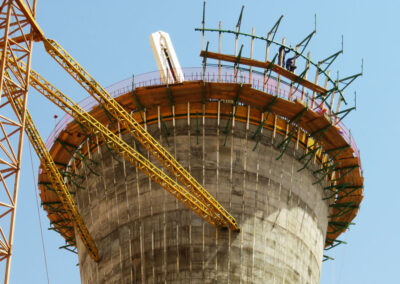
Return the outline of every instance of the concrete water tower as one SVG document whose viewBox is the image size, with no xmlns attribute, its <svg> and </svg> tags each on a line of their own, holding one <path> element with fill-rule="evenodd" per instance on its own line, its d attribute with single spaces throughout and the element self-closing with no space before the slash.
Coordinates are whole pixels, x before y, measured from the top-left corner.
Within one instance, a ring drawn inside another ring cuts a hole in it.
<svg viewBox="0 0 400 284">
<path fill-rule="evenodd" d="M 53 223 L 54 228 L 66 238 L 68 250 L 77 247 L 82 283 L 204 283 L 319 283 L 324 250 L 342 243 L 337 238 L 349 226 L 356 215 L 362 198 L 363 180 L 359 152 L 350 133 L 341 121 L 353 108 L 345 106 L 344 88 L 361 74 L 334 81 L 329 75 L 328 68 L 340 52 L 316 63 L 303 53 L 314 32 L 293 48 L 274 40 L 281 17 L 266 38 L 240 32 L 241 15 L 235 30 L 210 29 L 200 28 L 202 34 L 216 32 L 220 35 L 233 34 L 236 47 L 232 55 L 211 51 L 205 43 L 201 53 L 204 65 L 199 68 L 179 69 L 173 56 L 164 57 L 167 63 L 162 70 L 137 76 L 112 85 L 106 90 L 205 187 L 237 221 L 240 231 L 211 226 L 111 149 L 83 131 L 79 124 L 66 117 L 59 123 L 48 144 L 54 160 L 64 167 L 65 174 L 81 214 L 99 250 L 100 262 L 91 260 L 71 226 L 54 222 L 63 216 L 62 208 L 46 183 L 40 183 L 43 205 Z M 96 118 L 155 164 L 160 164 L 102 106 L 89 99 L 81 105 Z M 257 40 L 265 42 L 266 58 L 253 59 L 253 42 Z M 239 47 L 240 39 L 246 37 L 251 39 L 251 55 L 245 56 Z M 157 51 L 171 55 L 171 45 Z"/>
</svg>

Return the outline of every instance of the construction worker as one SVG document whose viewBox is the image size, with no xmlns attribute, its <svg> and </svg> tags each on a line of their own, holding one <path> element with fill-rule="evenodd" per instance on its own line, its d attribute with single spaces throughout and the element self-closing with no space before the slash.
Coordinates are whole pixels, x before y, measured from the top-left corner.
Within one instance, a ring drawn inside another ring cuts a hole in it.
<svg viewBox="0 0 400 284">
<path fill-rule="evenodd" d="M 295 57 L 292 57 L 288 59 L 287 58 L 286 65 L 286 69 L 292 72 L 294 72 L 297 67 L 296 65 L 295 67 L 295 60 L 297 56 L 293 56 Z"/>
<path fill-rule="evenodd" d="M 290 52 L 290 50 L 288 47 L 287 49 L 283 46 L 282 45 L 279 49 L 278 60 L 278 65 L 285 67 L 284 66 L 285 62 L 285 58 L 286 54 Z"/>
</svg>

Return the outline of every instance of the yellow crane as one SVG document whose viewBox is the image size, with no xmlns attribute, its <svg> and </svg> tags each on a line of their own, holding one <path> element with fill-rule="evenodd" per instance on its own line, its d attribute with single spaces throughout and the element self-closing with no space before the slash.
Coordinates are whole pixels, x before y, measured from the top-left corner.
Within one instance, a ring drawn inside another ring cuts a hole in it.
<svg viewBox="0 0 400 284">
<path fill-rule="evenodd" d="M 80 107 L 52 85 L 31 68 L 30 73 L 30 84 L 40 93 L 63 110 L 81 124 L 90 132 L 94 134 L 110 147 L 168 191 L 188 207 L 209 223 L 215 226 L 223 226 L 219 219 L 215 218 L 215 215 L 209 212 L 206 207 L 189 193 L 181 186 L 165 174 L 139 153 Z M 89 254 L 94 260 L 98 261 L 98 254 L 96 246 L 76 208 L 74 201 L 71 197 L 66 185 L 53 160 L 38 132 L 28 111 L 26 111 L 26 125 L 25 130 L 29 139 L 40 159 L 62 204 L 67 211 L 85 246 Z M 16 94 L 9 85 L 5 90 L 18 115 L 22 115 L 22 102 L 17 98 Z M 24 66 L 20 65 L 13 65 L 14 72 L 25 72 Z"/>
<path fill-rule="evenodd" d="M 119 103 L 115 101 L 113 97 L 87 72 L 55 41 L 50 39 L 42 39 L 47 52 L 95 99 L 129 131 L 135 139 L 141 143 L 154 157 L 158 159 L 163 166 L 167 169 L 195 196 L 204 203 L 213 214 L 217 217 L 228 227 L 235 231 L 239 229 L 235 219 L 209 194 L 207 190 L 198 183 L 176 160 L 167 150 L 144 129 Z"/>
<path fill-rule="evenodd" d="M 102 86 L 98 83 L 54 40 L 47 39 L 35 20 L 36 0 L 3 0 L 0 8 L 0 12 L 4 17 L 0 23 L 0 31 L 4 32 L 0 41 L 0 75 L 1 103 L 0 108 L 11 107 L 17 117 L 18 122 L 0 114 L 0 128 L 4 134 L 0 139 L 0 148 L 8 160 L 0 158 L 0 181 L 9 198 L 9 203 L 0 201 L 0 206 L 8 208 L 6 213 L 1 214 L 0 218 L 10 214 L 10 225 L 8 238 L 0 226 L 0 261 L 7 259 L 5 281 L 8 284 L 16 208 L 23 139 L 23 133 L 26 132 L 58 197 L 74 227 L 78 233 L 89 254 L 94 260 L 98 260 L 99 256 L 96 246 L 82 219 L 70 194 L 64 180 L 39 134 L 27 109 L 27 103 L 28 85 L 32 86 L 48 99 L 54 103 L 123 157 L 169 192 L 181 202 L 213 226 L 229 228 L 233 230 L 240 230 L 235 220 L 176 160 L 163 146 L 159 143 L 136 121 L 129 114 L 121 105 L 112 98 Z M 182 185 L 172 179 L 106 127 L 30 68 L 33 41 L 42 41 L 47 52 L 94 98 L 128 130 L 136 140 L 140 142 Z M 4 124 L 16 126 L 17 130 L 10 133 L 4 131 Z M 11 191 L 5 181 L 10 175 L 14 178 Z M 18 135 L 15 152 L 10 138 L 13 135 Z M 3 142 L 9 147 L 4 147 Z"/>
<path fill-rule="evenodd" d="M 70 194 L 66 184 L 43 141 L 32 119 L 28 110 L 27 109 L 25 114 L 26 118 L 25 131 L 35 151 L 41 162 L 42 166 L 46 172 L 55 190 L 58 197 L 63 205 L 64 209 L 68 212 L 69 218 L 72 220 L 79 235 L 90 256 L 96 261 L 99 259 L 98 250 L 83 221 L 77 209 L 74 201 Z M 17 93 L 13 87 L 5 83 L 5 87 L 4 91 L 17 115 L 22 118 L 24 108 L 23 107 L 23 101 L 17 97 Z"/>
</svg>

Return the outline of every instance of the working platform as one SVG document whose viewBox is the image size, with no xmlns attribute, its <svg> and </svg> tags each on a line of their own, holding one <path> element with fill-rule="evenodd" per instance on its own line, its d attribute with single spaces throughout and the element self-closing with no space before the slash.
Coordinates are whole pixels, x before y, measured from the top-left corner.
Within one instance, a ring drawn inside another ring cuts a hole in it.
<svg viewBox="0 0 400 284">
<path fill-rule="evenodd" d="M 165 121 L 198 117 L 225 119 L 230 123 L 238 121 L 257 126 L 257 130 L 252 137 L 256 141 L 255 148 L 262 135 L 261 128 L 269 129 L 283 136 L 284 140 L 277 147 L 284 153 L 291 142 L 297 147 L 303 148 L 305 155 L 300 158 L 306 166 L 316 161 L 320 169 L 315 171 L 316 183 L 323 182 L 331 206 L 329 225 L 326 238 L 326 247 L 334 246 L 339 235 L 345 231 L 355 217 L 363 197 L 363 178 L 359 152 L 350 132 L 339 119 L 334 119 L 328 108 L 321 99 L 317 99 L 300 88 L 293 91 L 293 84 L 269 76 L 266 83 L 264 74 L 229 68 L 207 67 L 206 73 L 203 68 L 188 68 L 183 70 L 185 79 L 183 83 L 167 85 L 162 84 L 158 72 L 148 73 L 124 80 L 109 87 L 107 91 L 138 121 L 145 125 L 158 123 L 162 129 Z M 90 153 L 95 151 L 99 145 L 95 137 L 88 136 L 70 116 L 64 116 L 46 143 L 54 160 L 70 182 L 79 183 L 74 175 L 74 169 L 82 164 L 90 166 Z M 52 190 L 45 173 L 41 173 L 39 179 L 42 203 L 55 229 L 63 235 L 69 245 L 75 246 L 73 225 L 69 223 L 56 194 Z M 126 132 L 111 118 L 107 112 L 92 99 L 88 98 L 80 103 L 81 107 L 92 114 L 96 119 L 115 131 Z"/>
</svg>

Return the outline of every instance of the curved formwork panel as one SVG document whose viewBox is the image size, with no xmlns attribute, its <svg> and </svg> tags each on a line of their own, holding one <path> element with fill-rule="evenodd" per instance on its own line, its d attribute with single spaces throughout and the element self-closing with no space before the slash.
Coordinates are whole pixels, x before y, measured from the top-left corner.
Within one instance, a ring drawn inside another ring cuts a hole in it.
<svg viewBox="0 0 400 284">
<path fill-rule="evenodd" d="M 323 184 L 313 184 L 315 179 L 310 170 L 298 171 L 304 165 L 297 160 L 305 151 L 301 148 L 295 150 L 293 146 L 277 161 L 280 152 L 277 147 L 284 137 L 268 129 L 263 129 L 263 138 L 254 150 L 256 142 L 251 137 L 258 127 L 236 121 L 227 135 L 225 128 L 228 120 L 207 118 L 193 115 L 190 119 L 178 119 L 165 122 L 164 126 L 156 124 L 148 125 L 148 130 L 154 137 L 159 139 L 178 160 L 234 216 L 240 225 L 240 232 L 214 228 L 203 221 L 147 177 L 103 146 L 99 147 L 90 158 L 97 163 L 92 169 L 97 175 L 83 167 L 76 173 L 84 177 L 85 190 L 77 190 L 76 200 L 82 215 L 100 250 L 100 263 L 95 263 L 89 258 L 82 244 L 77 240 L 82 283 L 158 283 L 166 281 L 170 283 L 201 283 L 205 282 L 232 283 L 263 283 L 275 281 L 281 283 L 319 283 L 329 212 L 329 204 L 324 195 Z M 126 133 L 124 140 L 136 146 L 142 153 L 146 153 L 145 149 L 135 143 Z M 165 133 L 165 128 L 171 133 L 168 137 Z"/>
</svg>

